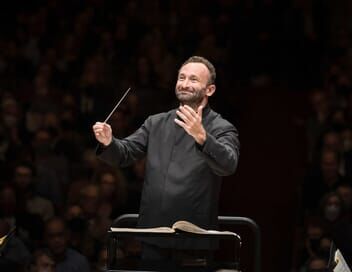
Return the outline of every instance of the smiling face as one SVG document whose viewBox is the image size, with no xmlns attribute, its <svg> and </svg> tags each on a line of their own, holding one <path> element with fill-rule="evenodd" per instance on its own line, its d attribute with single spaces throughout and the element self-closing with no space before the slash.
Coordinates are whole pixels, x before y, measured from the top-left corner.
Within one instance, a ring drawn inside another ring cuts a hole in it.
<svg viewBox="0 0 352 272">
<path fill-rule="evenodd" d="M 183 104 L 189 105 L 192 107 L 198 106 L 202 104 L 204 105 L 207 103 L 208 97 L 214 93 L 215 89 L 215 85 L 211 84 L 208 84 L 210 80 L 210 75 L 209 71 L 206 66 L 202 63 L 191 62 L 182 66 L 179 72 L 175 90 L 176 96 L 182 105 Z"/>
</svg>

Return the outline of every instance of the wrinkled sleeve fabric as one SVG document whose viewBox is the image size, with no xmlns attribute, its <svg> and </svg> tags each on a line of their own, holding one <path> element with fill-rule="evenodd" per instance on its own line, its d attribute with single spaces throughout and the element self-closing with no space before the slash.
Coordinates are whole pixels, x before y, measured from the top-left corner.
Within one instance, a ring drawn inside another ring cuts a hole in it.
<svg viewBox="0 0 352 272">
<path fill-rule="evenodd" d="M 139 129 L 129 136 L 123 139 L 118 139 L 114 137 L 111 143 L 106 147 L 99 144 L 96 151 L 98 158 L 112 166 L 116 166 L 125 167 L 130 165 L 145 155 L 147 149 L 149 133 L 150 118 L 149 117 Z"/>
<path fill-rule="evenodd" d="M 223 128 L 220 132 L 211 134 L 207 132 L 207 135 L 205 143 L 202 146 L 198 145 L 198 149 L 203 155 L 207 163 L 214 173 L 215 174 L 221 176 L 227 176 L 232 174 L 236 171 L 238 163 L 239 157 L 240 151 L 239 153 L 240 146 L 237 129 L 234 126 Z"/>
</svg>

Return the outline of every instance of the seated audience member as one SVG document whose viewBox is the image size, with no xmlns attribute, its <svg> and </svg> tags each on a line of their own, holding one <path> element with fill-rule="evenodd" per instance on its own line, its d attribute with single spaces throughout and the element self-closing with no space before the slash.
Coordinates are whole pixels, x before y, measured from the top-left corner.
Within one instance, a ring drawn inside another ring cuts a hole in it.
<svg viewBox="0 0 352 272">
<path fill-rule="evenodd" d="M 352 263 L 352 225 L 350 216 L 346 212 L 343 204 L 343 200 L 339 196 L 338 194 L 333 192 L 334 193 L 330 193 L 323 197 L 321 204 L 321 213 L 325 223 L 328 231 L 337 247 L 340 249 L 346 260 L 350 266 Z"/>
<path fill-rule="evenodd" d="M 319 217 L 315 216 L 316 217 L 309 217 L 305 222 L 305 224 L 301 232 L 297 237 L 292 262 L 293 267 L 297 270 L 305 264 L 310 258 L 315 257 L 319 255 L 321 241 L 325 235 L 325 231 L 323 225 L 323 221 Z"/>
<path fill-rule="evenodd" d="M 0 238 L 4 238 L 0 244 L 0 271 L 23 271 L 28 264 L 30 260 L 30 254 L 23 242 L 19 239 L 11 229 L 9 224 L 7 221 L 0 217 Z M 4 237 L 6 234 L 6 238 Z"/>
<path fill-rule="evenodd" d="M 23 205 L 24 209 L 33 214 L 37 214 L 41 217 L 43 221 L 45 221 L 54 216 L 54 211 L 53 204 L 49 200 L 39 196 L 40 195 L 35 194 L 34 187 L 34 168 L 28 163 L 18 163 L 14 170 L 13 181 L 16 191 L 18 198 L 18 204 Z"/>
<path fill-rule="evenodd" d="M 71 205 L 66 208 L 65 214 L 65 218 L 70 235 L 69 246 L 74 249 L 82 253 L 84 253 L 84 244 L 85 238 L 87 231 L 87 227 L 88 223 L 86 219 L 84 217 L 83 219 L 82 211 L 81 207 L 77 205 Z"/>
<path fill-rule="evenodd" d="M 91 220 L 96 218 L 98 212 L 98 208 L 101 200 L 99 187 L 95 184 L 89 183 L 84 186 L 80 191 L 79 200 L 79 205 L 82 209 L 83 215 L 86 219 Z"/>
<path fill-rule="evenodd" d="M 124 213 L 126 209 L 125 204 L 126 206 L 127 193 L 126 182 L 121 172 L 110 168 L 105 168 L 98 173 L 97 178 L 97 182 L 99 187 L 100 195 L 100 208 L 99 206 L 100 216 L 107 218 L 114 219 L 118 216 Z"/>
<path fill-rule="evenodd" d="M 35 165 L 37 181 L 36 184 L 36 191 L 42 196 L 52 201 L 56 208 L 61 208 L 64 200 L 63 190 L 64 186 L 68 184 L 68 162 L 65 157 L 57 155 L 53 147 L 54 141 L 54 134 L 49 129 L 41 128 L 36 131 L 33 137 L 32 144 L 34 150 L 35 158 L 34 165 Z"/>
<path fill-rule="evenodd" d="M 319 202 L 323 195 L 327 193 L 332 192 L 344 181 L 343 177 L 339 173 L 339 160 L 338 155 L 336 152 L 329 150 L 324 150 L 321 154 L 319 167 L 318 167 L 317 171 L 312 171 L 307 177 L 303 185 L 302 199 L 303 203 L 304 215 L 315 215 L 318 208 Z"/>
<path fill-rule="evenodd" d="M 330 104 L 326 94 L 321 90 L 313 90 L 310 95 L 309 99 L 312 107 L 312 114 L 308 119 L 306 123 L 306 130 L 308 146 L 308 156 L 311 162 L 313 158 L 313 154 L 317 147 L 318 143 L 318 139 L 321 134 L 326 128 L 328 124 L 327 123 L 330 110 Z"/>
<path fill-rule="evenodd" d="M 111 220 L 107 218 L 105 212 L 100 210 L 101 205 L 101 201 L 100 192 L 98 185 L 91 183 L 82 188 L 79 197 L 79 205 L 82 210 L 82 217 L 86 223 L 86 229 L 81 240 L 81 246 L 82 252 L 90 261 L 96 260 L 97 256 L 97 250 L 106 237 L 108 230 L 111 224 Z"/>
<path fill-rule="evenodd" d="M 351 126 L 347 126 L 343 128 L 341 132 L 341 136 L 343 148 L 343 159 L 345 174 L 346 177 L 350 179 L 352 178 L 352 128 Z"/>
<path fill-rule="evenodd" d="M 330 255 L 330 250 L 332 243 L 333 242 L 331 237 L 328 235 L 324 236 L 320 239 L 319 249 L 318 252 L 318 256 L 325 259 L 327 261 L 329 261 Z"/>
<path fill-rule="evenodd" d="M 43 222 L 39 215 L 33 214 L 30 213 L 21 207 L 18 202 L 18 198 L 13 187 L 7 185 L 0 189 L 0 217 L 2 218 L 9 224 L 10 228 L 16 227 L 16 232 L 18 236 L 25 244 L 30 250 L 40 243 L 42 239 L 43 229 Z"/>
<path fill-rule="evenodd" d="M 323 133 L 321 146 L 319 151 L 321 152 L 328 151 L 336 152 L 336 153 L 338 157 L 338 172 L 341 176 L 345 176 L 346 172 L 345 164 L 344 151 L 343 140 L 341 134 L 339 130 L 333 129 L 329 129 Z"/>
<path fill-rule="evenodd" d="M 90 265 L 85 257 L 75 250 L 68 247 L 69 236 L 65 221 L 61 218 L 55 217 L 47 221 L 45 229 L 45 240 L 48 247 L 54 258 L 56 265 L 56 272 L 83 272 L 90 271 Z"/>
<path fill-rule="evenodd" d="M 324 231 L 323 222 L 318 218 L 311 218 L 307 223 L 305 229 L 305 241 L 304 245 L 305 253 L 305 258 L 309 258 L 318 256 L 319 251 L 320 241 L 324 234 L 325 229 Z"/>
<path fill-rule="evenodd" d="M 312 257 L 308 262 L 306 267 L 307 267 L 306 271 L 309 272 L 321 272 L 326 271 L 327 266 L 328 264 L 326 260 L 320 257 Z"/>
<path fill-rule="evenodd" d="M 38 249 L 33 253 L 32 257 L 32 261 L 30 265 L 29 272 L 54 272 L 55 270 L 55 263 L 53 255 L 47 250 L 42 249 Z"/>
<path fill-rule="evenodd" d="M 339 154 L 343 151 L 343 144 L 340 133 L 337 131 L 332 129 L 324 132 L 322 136 L 322 144 L 321 149 L 324 150 L 328 150 L 336 152 Z"/>
<path fill-rule="evenodd" d="M 323 220 L 325 227 L 328 232 L 332 231 L 333 227 L 338 223 L 345 220 L 349 220 L 346 216 L 345 208 L 343 204 L 343 201 L 337 193 L 333 192 L 332 192 L 323 196 L 320 203 L 320 212 L 319 210 L 320 215 Z"/>
<path fill-rule="evenodd" d="M 351 217 L 352 213 L 352 185 L 348 183 L 342 183 L 337 187 L 336 192 L 340 197 L 342 200 L 346 210 L 346 212 L 350 214 Z"/>
</svg>

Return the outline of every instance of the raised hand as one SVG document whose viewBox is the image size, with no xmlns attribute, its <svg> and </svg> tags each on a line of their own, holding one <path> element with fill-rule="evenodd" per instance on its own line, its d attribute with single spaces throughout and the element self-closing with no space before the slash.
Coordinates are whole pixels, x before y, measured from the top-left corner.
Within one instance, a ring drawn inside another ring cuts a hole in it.
<svg viewBox="0 0 352 272">
<path fill-rule="evenodd" d="M 97 140 L 98 141 L 104 145 L 107 146 L 111 143 L 112 139 L 112 130 L 110 125 L 106 123 L 101 122 L 97 122 L 92 126 L 95 137 Z"/>
<path fill-rule="evenodd" d="M 176 113 L 182 120 L 176 119 L 175 118 L 175 122 L 184 129 L 187 133 L 193 137 L 198 144 L 203 145 L 206 139 L 206 132 L 202 124 L 202 114 L 203 106 L 199 106 L 196 113 L 190 106 L 186 105 L 182 106 L 180 106 Z"/>
</svg>

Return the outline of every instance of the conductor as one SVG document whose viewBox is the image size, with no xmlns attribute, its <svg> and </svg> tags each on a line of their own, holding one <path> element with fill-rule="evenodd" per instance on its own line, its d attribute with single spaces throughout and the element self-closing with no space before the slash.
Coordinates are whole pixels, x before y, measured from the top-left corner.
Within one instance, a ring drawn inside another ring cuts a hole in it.
<svg viewBox="0 0 352 272">
<path fill-rule="evenodd" d="M 111 126 L 104 122 L 97 122 L 92 126 L 95 137 L 100 144 L 97 150 L 98 157 L 109 164 L 116 167 L 126 167 L 146 155 L 146 170 L 140 205 L 138 227 L 147 227 L 170 226 L 178 220 L 186 220 L 206 229 L 216 229 L 217 223 L 219 194 L 221 185 L 221 177 L 233 174 L 237 167 L 239 156 L 239 143 L 237 129 L 209 107 L 208 100 L 214 93 L 216 89 L 215 83 L 216 73 L 214 66 L 205 58 L 194 55 L 184 62 L 179 69 L 175 92 L 177 98 L 179 102 L 179 107 L 170 111 L 149 116 L 141 127 L 131 135 L 123 139 L 118 139 L 113 136 Z M 162 253 L 164 248 L 180 248 L 209 249 L 209 244 L 201 241 L 181 244 L 170 241 L 149 238 L 147 242 L 154 250 L 154 256 Z"/>
</svg>

